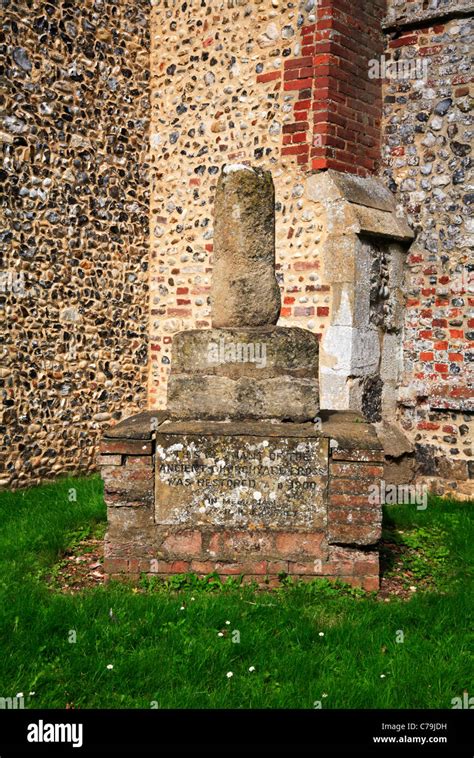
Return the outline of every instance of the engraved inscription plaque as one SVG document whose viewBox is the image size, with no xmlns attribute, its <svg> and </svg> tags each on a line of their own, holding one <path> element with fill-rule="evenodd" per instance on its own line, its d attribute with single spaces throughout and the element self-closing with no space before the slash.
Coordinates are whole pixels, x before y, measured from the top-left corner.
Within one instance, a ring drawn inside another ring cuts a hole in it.
<svg viewBox="0 0 474 758">
<path fill-rule="evenodd" d="M 328 463 L 328 439 L 321 437 L 234 436 L 195 434 L 158 434 L 156 444 L 156 468 L 155 517 L 156 523 L 192 527 L 202 525 L 247 528 L 283 529 L 291 522 L 293 528 L 310 529 L 325 528 L 326 521 L 325 489 L 327 485 Z"/>
</svg>

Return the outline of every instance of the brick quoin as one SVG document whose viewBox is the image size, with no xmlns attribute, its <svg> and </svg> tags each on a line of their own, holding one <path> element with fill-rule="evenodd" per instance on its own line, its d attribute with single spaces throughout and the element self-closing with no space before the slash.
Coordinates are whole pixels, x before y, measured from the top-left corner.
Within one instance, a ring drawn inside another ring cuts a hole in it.
<svg viewBox="0 0 474 758">
<path fill-rule="evenodd" d="M 384 52 L 384 40 L 380 24 L 385 13 L 385 0 L 367 0 L 363 3 L 351 3 L 346 0 L 325 0 L 318 4 L 317 21 L 301 28 L 301 52 L 298 57 L 285 59 L 283 74 L 283 90 L 295 94 L 296 98 L 293 108 L 294 122 L 284 125 L 282 155 L 294 156 L 298 164 L 307 169 L 318 170 L 332 169 L 364 176 L 375 173 L 379 165 L 381 144 L 380 126 L 382 113 L 382 81 L 369 78 L 369 60 L 380 59 Z M 257 82 L 269 82 L 278 78 L 273 71 L 257 76 Z M 405 39 L 401 37 L 398 44 L 408 44 Z"/>
</svg>

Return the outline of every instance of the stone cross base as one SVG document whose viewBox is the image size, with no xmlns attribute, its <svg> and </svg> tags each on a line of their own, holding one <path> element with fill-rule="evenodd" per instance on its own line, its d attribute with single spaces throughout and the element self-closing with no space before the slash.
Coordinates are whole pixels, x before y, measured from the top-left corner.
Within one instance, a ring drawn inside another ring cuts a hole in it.
<svg viewBox="0 0 474 758">
<path fill-rule="evenodd" d="M 314 420 L 319 410 L 318 355 L 319 348 L 316 336 L 305 329 L 268 326 L 256 329 L 240 328 L 193 330 L 178 332 L 173 339 L 172 367 L 168 382 L 167 408 L 172 415 L 181 419 L 210 419 L 214 420 L 237 419 L 282 419 L 300 422 Z"/>
<path fill-rule="evenodd" d="M 370 486 L 383 478 L 383 451 L 372 426 L 354 412 L 322 412 L 320 426 L 310 423 L 172 421 L 165 412 L 151 411 L 130 418 L 107 431 L 101 445 L 99 463 L 104 483 L 109 525 L 105 545 L 105 569 L 109 577 L 138 579 L 141 574 L 164 576 L 189 572 L 205 575 L 215 572 L 222 578 L 240 575 L 264 585 L 276 585 L 283 574 L 302 578 L 331 577 L 372 591 L 379 588 L 379 558 L 377 543 L 381 534 L 381 507 L 370 495 Z"/>
</svg>

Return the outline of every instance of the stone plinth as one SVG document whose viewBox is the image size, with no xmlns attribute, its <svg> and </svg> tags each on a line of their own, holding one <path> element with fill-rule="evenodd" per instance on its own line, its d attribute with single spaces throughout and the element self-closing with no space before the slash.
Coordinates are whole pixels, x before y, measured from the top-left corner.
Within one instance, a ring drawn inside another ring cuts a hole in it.
<svg viewBox="0 0 474 758">
<path fill-rule="evenodd" d="M 307 578 L 331 577 L 376 590 L 379 570 L 377 543 L 381 532 L 381 507 L 371 502 L 369 486 L 383 477 L 383 453 L 373 428 L 354 413 L 322 413 L 322 427 L 308 424 L 229 422 L 178 422 L 168 419 L 164 412 L 147 412 L 116 426 L 102 442 L 101 463 L 109 523 L 106 539 L 106 570 L 110 576 L 138 578 L 140 573 L 163 576 L 190 571 L 202 576 L 216 571 L 220 576 L 239 575 L 273 585 L 281 574 Z"/>
<path fill-rule="evenodd" d="M 168 385 L 167 408 L 178 419 L 240 420 L 269 419 L 302 422 L 314 419 L 319 409 L 318 342 L 314 334 L 299 328 L 278 328 L 274 326 L 280 314 L 280 293 L 275 274 L 275 243 L 274 188 L 271 173 L 238 164 L 224 167 L 219 179 L 215 198 L 214 261 L 212 284 L 212 330 L 184 331 L 174 336 L 171 369 Z"/>
<path fill-rule="evenodd" d="M 265 327 L 257 329 L 224 329 L 194 330 L 178 333 L 173 340 L 172 367 L 168 385 L 168 411 L 180 419 L 290 419 L 297 422 L 312 420 L 319 411 L 318 356 L 318 342 L 316 336 L 306 330 L 299 328 Z"/>
</svg>

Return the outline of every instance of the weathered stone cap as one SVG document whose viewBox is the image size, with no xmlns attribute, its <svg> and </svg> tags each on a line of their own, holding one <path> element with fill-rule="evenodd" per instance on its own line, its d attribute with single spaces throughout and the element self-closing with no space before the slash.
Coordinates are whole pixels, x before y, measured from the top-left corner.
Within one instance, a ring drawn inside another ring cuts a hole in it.
<svg viewBox="0 0 474 758">
<path fill-rule="evenodd" d="M 377 434 L 384 449 L 385 455 L 396 458 L 408 453 L 409 454 L 413 452 L 415 448 L 413 443 L 409 439 L 398 424 L 389 422 L 384 420 L 375 424 Z"/>
<path fill-rule="evenodd" d="M 337 442 L 339 447 L 348 450 L 383 450 L 383 446 L 377 436 L 375 428 L 371 423 L 367 422 L 363 416 L 358 412 L 346 411 L 326 411 L 319 412 L 322 423 L 322 432 L 325 436 L 329 436 Z"/>
<path fill-rule="evenodd" d="M 320 411 L 321 425 L 313 423 L 298 423 L 264 420 L 252 421 L 248 420 L 236 421 L 212 421 L 167 419 L 160 428 L 160 434 L 180 434 L 273 437 L 322 437 L 334 439 L 342 449 L 349 450 L 383 450 L 382 445 L 377 436 L 374 426 L 366 421 L 360 413 L 347 411 Z"/>
<path fill-rule="evenodd" d="M 132 416 L 120 422 L 112 427 L 108 427 L 104 432 L 104 439 L 125 439 L 144 440 L 151 439 L 154 431 L 167 419 L 169 415 L 166 411 L 154 410 L 150 410 Z"/>
<path fill-rule="evenodd" d="M 465 16 L 472 16 L 474 9 L 474 3 L 470 0 L 446 0 L 442 3 L 438 0 L 432 0 L 430 3 L 426 2 L 421 3 L 411 2 L 388 4 L 387 13 L 386 17 L 382 21 L 382 27 L 385 32 L 399 30 L 409 26 L 422 24 L 427 26 L 429 22 L 437 21 L 438 23 L 442 23 L 451 16 L 461 18 Z"/>
</svg>

